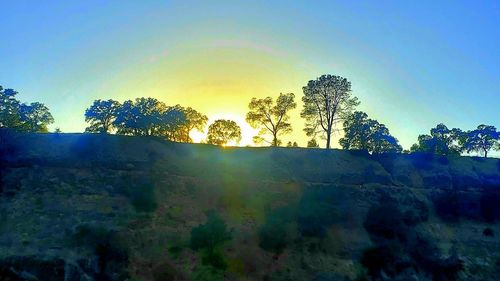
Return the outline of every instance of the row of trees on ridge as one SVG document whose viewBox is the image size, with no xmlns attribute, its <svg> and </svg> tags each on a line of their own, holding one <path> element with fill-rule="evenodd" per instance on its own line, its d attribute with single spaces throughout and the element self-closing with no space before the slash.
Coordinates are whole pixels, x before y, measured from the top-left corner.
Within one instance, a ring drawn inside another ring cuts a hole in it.
<svg viewBox="0 0 500 281">
<path fill-rule="evenodd" d="M 358 99 L 352 95 L 351 84 L 346 78 L 333 75 L 323 75 L 315 80 L 311 80 L 303 88 L 303 108 L 300 115 L 306 120 L 304 131 L 310 138 L 306 147 L 320 147 L 316 141 L 318 137 L 326 140 L 325 148 L 330 149 L 333 135 L 341 124 L 343 128 L 343 137 L 338 141 L 343 149 L 361 149 L 373 153 L 393 152 L 398 153 L 404 151 L 397 139 L 391 135 L 388 128 L 376 120 L 368 118 L 366 113 L 354 110 L 360 103 Z M 207 116 L 189 107 L 184 107 L 180 105 L 170 106 L 154 98 L 143 97 L 121 103 L 114 100 L 96 100 L 85 112 L 85 121 L 90 124 L 84 131 L 91 133 L 113 133 L 138 136 L 159 136 L 175 142 L 192 142 L 190 132 L 194 130 L 204 131 L 208 121 Z M 479 125 L 475 130 L 463 131 L 457 128 L 449 129 L 443 124 L 438 124 L 429 134 L 419 135 L 417 143 L 412 146 L 409 152 L 424 152 L 445 155 L 456 155 L 466 152 L 478 152 L 487 157 L 489 151 L 493 149 L 500 150 L 500 134 L 493 125 Z M 297 107 L 294 93 L 280 93 L 275 100 L 271 97 L 259 99 L 253 97 L 248 106 L 249 110 L 245 120 L 260 133 L 253 139 L 256 144 L 264 143 L 273 146 L 283 145 L 281 137 L 292 132 L 289 112 Z M 47 126 L 54 121 L 47 107 L 40 103 L 25 104 L 18 101 L 15 97 L 18 92 L 0 87 L 0 126 L 31 132 L 47 132 Z M 235 121 L 222 119 L 214 121 L 208 128 L 206 143 L 224 145 L 230 142 L 238 143 L 241 139 L 241 129 Z M 295 143 L 290 142 L 285 146 L 290 147 L 299 146 Z"/>
</svg>

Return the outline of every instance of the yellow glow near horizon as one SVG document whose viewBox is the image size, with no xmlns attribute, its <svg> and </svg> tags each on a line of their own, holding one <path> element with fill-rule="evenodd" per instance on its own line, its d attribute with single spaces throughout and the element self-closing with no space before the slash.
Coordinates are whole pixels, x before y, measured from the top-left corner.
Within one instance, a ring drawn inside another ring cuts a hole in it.
<svg viewBox="0 0 500 281">
<path fill-rule="evenodd" d="M 248 109 L 248 104 L 253 97 L 262 98 L 269 96 L 275 98 L 281 93 L 293 92 L 296 96 L 296 102 L 300 105 L 301 87 L 309 77 L 306 72 L 291 54 L 287 54 L 285 50 L 276 50 L 261 43 L 237 40 L 208 41 L 184 44 L 182 48 L 173 47 L 150 59 L 144 59 L 132 68 L 128 68 L 114 75 L 110 81 L 99 85 L 96 90 L 97 94 L 89 98 L 88 105 L 94 99 L 114 98 L 121 102 L 143 96 L 156 98 L 168 105 L 179 104 L 186 107 L 191 107 L 207 116 L 209 120 L 204 132 L 191 131 L 190 135 L 194 142 L 201 143 L 206 141 L 206 135 L 209 125 L 218 119 L 228 119 L 237 122 L 242 131 L 242 139 L 238 146 L 259 146 L 253 143 L 253 137 L 259 133 L 244 120 Z M 300 109 L 298 108 L 289 113 L 294 132 L 281 138 L 283 142 L 296 141 L 302 146 L 306 146 L 307 138 L 302 131 L 303 121 L 299 115 Z M 228 145 L 237 145 L 235 142 Z"/>
<path fill-rule="evenodd" d="M 242 138 L 240 142 L 238 143 L 231 141 L 225 146 L 253 146 L 257 145 L 253 141 L 253 137 L 257 135 L 259 131 L 253 128 L 246 122 L 242 116 L 229 113 L 223 113 L 210 116 L 208 123 L 203 132 L 196 131 L 194 130 L 189 133 L 191 137 L 195 143 L 206 143 L 208 128 L 210 124 L 219 119 L 223 119 L 232 120 L 236 122 L 241 128 Z"/>
</svg>

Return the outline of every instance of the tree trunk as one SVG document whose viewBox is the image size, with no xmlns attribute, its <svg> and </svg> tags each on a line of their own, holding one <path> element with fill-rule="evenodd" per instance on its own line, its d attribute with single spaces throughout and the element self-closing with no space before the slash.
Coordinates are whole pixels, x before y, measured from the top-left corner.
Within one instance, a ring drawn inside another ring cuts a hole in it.
<svg viewBox="0 0 500 281">
<path fill-rule="evenodd" d="M 327 136 L 326 149 L 330 149 L 331 134 L 331 130 L 330 128 L 327 132 Z"/>
<path fill-rule="evenodd" d="M 278 146 L 278 142 L 276 134 L 273 134 L 273 141 L 272 146 L 277 147 Z"/>
<path fill-rule="evenodd" d="M 488 152 L 485 148 L 484 150 L 484 157 L 487 158 L 487 154 Z"/>
</svg>

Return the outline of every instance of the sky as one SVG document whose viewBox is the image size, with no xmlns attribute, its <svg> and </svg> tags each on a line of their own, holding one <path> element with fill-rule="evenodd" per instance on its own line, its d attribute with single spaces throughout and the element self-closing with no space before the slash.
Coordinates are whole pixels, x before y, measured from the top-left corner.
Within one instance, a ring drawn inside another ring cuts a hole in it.
<svg viewBox="0 0 500 281">
<path fill-rule="evenodd" d="M 179 104 L 192 107 L 208 116 L 211 122 L 219 118 L 234 119 L 243 129 L 242 145 L 250 144 L 255 133 L 244 120 L 250 98 L 276 97 L 281 93 L 294 93 L 299 107 L 290 113 L 294 132 L 283 137 L 284 142 L 295 141 L 304 147 L 308 139 L 303 131 L 304 120 L 300 118 L 302 87 L 323 74 L 341 75 L 352 82 L 352 93 L 362 102 L 358 108 L 387 126 L 406 149 L 416 142 L 417 136 L 426 133 L 438 123 L 467 130 L 483 123 L 500 127 L 500 1 L 109 1 L 97 0 L 75 1 L 0 1 L 2 20 L 0 27 L 0 86 L 17 89 L 19 99 L 26 102 L 40 101 L 49 107 L 55 119 L 52 129 L 58 127 L 64 132 L 81 132 L 85 129 L 84 111 L 96 99 L 114 99 L 121 102 L 138 97 L 155 97 L 169 105 Z M 338 135 L 334 135 L 334 147 L 338 147 Z"/>
</svg>

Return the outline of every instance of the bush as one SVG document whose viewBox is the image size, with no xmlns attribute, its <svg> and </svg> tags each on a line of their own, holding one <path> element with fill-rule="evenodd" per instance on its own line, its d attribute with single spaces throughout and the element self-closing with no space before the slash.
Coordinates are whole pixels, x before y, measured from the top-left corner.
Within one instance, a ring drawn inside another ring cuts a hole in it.
<svg viewBox="0 0 500 281">
<path fill-rule="evenodd" d="M 301 234 L 307 236 L 323 237 L 326 235 L 327 227 L 333 224 L 336 220 L 338 216 L 337 208 L 334 204 L 336 197 L 336 192 L 335 188 L 329 187 L 316 187 L 312 188 L 307 188 L 304 193 L 299 203 L 298 209 L 297 220 Z"/>
<path fill-rule="evenodd" d="M 375 247 L 367 249 L 363 254 L 360 261 L 368 270 L 368 274 L 376 280 L 382 278 L 381 271 L 390 277 L 400 280 L 405 280 L 414 274 L 422 271 L 429 273 L 433 276 L 433 280 L 454 280 L 458 272 L 463 268 L 462 261 L 455 256 L 443 259 L 439 250 L 430 240 L 424 238 L 414 228 L 418 223 L 427 219 L 427 210 L 424 203 L 417 204 L 412 209 L 401 212 L 402 207 L 389 198 L 383 196 L 379 205 L 375 205 L 371 207 L 364 222 L 364 226 L 375 245 Z"/>
<path fill-rule="evenodd" d="M 489 222 L 493 222 L 500 219 L 500 192 L 492 190 L 483 190 L 480 201 L 480 209 L 481 215 L 483 219 Z"/>
<path fill-rule="evenodd" d="M 369 210 L 363 226 L 367 231 L 372 239 L 377 242 L 381 240 L 393 240 L 397 239 L 402 241 L 406 240 L 408 230 L 408 226 L 405 222 L 405 218 L 397 204 L 388 198 L 386 203 L 378 205 L 372 206 Z"/>
<path fill-rule="evenodd" d="M 437 193 L 433 194 L 431 198 L 435 209 L 436 213 L 442 220 L 450 222 L 455 222 L 459 220 L 460 216 L 460 209 L 459 196 L 458 192 L 454 191 L 444 191 L 446 192 Z"/>
<path fill-rule="evenodd" d="M 492 237 L 494 236 L 494 232 L 493 229 L 492 229 L 488 227 L 489 228 L 485 228 L 483 231 L 483 235 L 486 236 Z"/>
<path fill-rule="evenodd" d="M 124 191 L 125 194 L 129 199 L 137 212 L 152 212 L 156 210 L 157 206 L 156 198 L 155 194 L 154 183 L 150 177 L 142 176 L 143 177 L 135 178 L 127 177 L 124 181 L 125 186 Z"/>
<path fill-rule="evenodd" d="M 208 251 L 202 254 L 202 264 L 205 265 L 209 265 L 218 270 L 225 271 L 227 268 L 227 264 L 223 255 L 223 254 L 217 251 Z"/>
<path fill-rule="evenodd" d="M 126 269 L 128 262 L 128 254 L 126 248 L 121 243 L 115 231 L 106 228 L 102 226 L 87 224 L 77 225 L 71 238 L 74 245 L 86 247 L 94 251 L 94 252 L 97 257 L 97 267 L 98 267 L 96 279 L 101 280 L 111 280 L 111 275 L 116 276 L 118 273 L 124 279 L 126 279 Z"/>
<path fill-rule="evenodd" d="M 261 226 L 258 232 L 259 236 L 259 246 L 264 250 L 273 252 L 279 255 L 287 247 L 290 237 L 288 227 L 295 219 L 295 215 L 292 207 L 283 207 L 272 211 L 267 215 L 265 224 Z"/>
<path fill-rule="evenodd" d="M 190 245 L 193 250 L 205 249 L 209 252 L 213 252 L 215 248 L 223 243 L 232 239 L 231 232 L 227 231 L 227 227 L 225 223 L 218 214 L 214 213 L 209 213 L 206 224 L 202 224 L 192 229 L 191 234 Z"/>
</svg>

